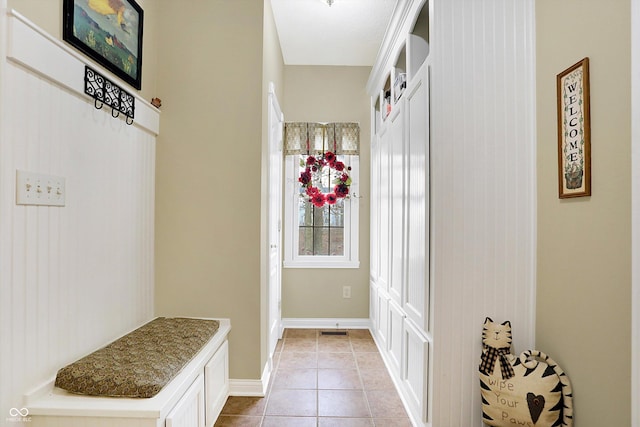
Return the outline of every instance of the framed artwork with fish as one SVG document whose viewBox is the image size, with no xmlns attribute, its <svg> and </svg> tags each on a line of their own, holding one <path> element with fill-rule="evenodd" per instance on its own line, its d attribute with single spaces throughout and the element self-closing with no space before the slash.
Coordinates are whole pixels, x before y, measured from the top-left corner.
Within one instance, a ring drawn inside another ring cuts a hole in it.
<svg viewBox="0 0 640 427">
<path fill-rule="evenodd" d="M 133 0 L 63 0 L 63 39 L 76 48 L 137 89 L 141 89 L 142 53 L 143 17 L 143 9 Z"/>
</svg>

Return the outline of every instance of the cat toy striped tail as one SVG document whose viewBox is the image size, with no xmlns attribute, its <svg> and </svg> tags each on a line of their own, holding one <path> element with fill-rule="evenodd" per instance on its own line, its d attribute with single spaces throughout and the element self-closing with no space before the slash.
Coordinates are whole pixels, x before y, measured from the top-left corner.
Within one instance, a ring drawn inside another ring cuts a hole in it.
<svg viewBox="0 0 640 427">
<path fill-rule="evenodd" d="M 572 427 L 573 423 L 573 414 L 572 389 L 570 381 L 568 377 L 555 361 L 543 352 L 536 350 L 527 350 L 520 355 L 520 361 L 526 368 L 534 368 L 537 362 L 530 359 L 532 358 L 541 360 L 552 368 L 554 372 L 558 375 L 562 389 L 563 404 L 562 419 L 551 427 L 562 427 L 560 426 Z"/>
</svg>

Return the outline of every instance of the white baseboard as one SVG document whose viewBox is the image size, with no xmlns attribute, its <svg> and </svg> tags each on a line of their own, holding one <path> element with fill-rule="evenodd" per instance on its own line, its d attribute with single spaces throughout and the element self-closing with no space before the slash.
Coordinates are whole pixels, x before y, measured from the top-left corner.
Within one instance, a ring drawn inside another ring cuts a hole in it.
<svg viewBox="0 0 640 427">
<path fill-rule="evenodd" d="M 261 379 L 252 380 L 244 379 L 229 379 L 229 396 L 265 397 L 269 383 L 273 370 L 273 362 L 271 356 L 270 359 L 266 364 Z"/>
<path fill-rule="evenodd" d="M 315 329 L 369 329 L 370 325 L 370 318 L 282 318 L 282 324 L 283 328 Z"/>
<path fill-rule="evenodd" d="M 229 379 L 229 396 L 247 396 L 264 397 L 266 393 L 263 390 L 263 384 L 261 380 L 233 379 Z"/>
</svg>

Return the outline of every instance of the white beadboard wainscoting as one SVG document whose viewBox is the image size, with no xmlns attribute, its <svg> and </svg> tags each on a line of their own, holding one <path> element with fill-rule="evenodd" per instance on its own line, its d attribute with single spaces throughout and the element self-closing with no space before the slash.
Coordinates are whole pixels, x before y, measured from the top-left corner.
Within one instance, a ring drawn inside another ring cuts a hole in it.
<svg viewBox="0 0 640 427">
<path fill-rule="evenodd" d="M 433 426 L 482 426 L 481 400 L 477 374 L 481 350 L 482 323 L 486 315 L 497 321 L 510 320 L 513 326 L 514 351 L 518 353 L 534 346 L 535 310 L 535 292 L 536 174 L 534 1 L 488 0 L 479 1 L 450 0 L 437 2 L 434 7 L 433 70 L 431 84 L 432 245 L 435 297 Z"/>
<path fill-rule="evenodd" d="M 15 13 L 0 16 L 1 43 L 0 74 L 0 341 L 0 425 L 4 425 L 11 408 L 22 408 L 24 394 L 52 377 L 59 368 L 148 320 L 153 317 L 155 143 L 159 125 L 159 113 L 145 101 L 136 96 L 136 124 L 129 127 L 122 118 L 113 119 L 108 108 L 95 110 L 93 100 L 83 94 L 84 58 L 59 41 L 49 36 Z M 64 207 L 16 205 L 16 170 L 61 176 L 66 179 L 66 203 Z M 93 65 L 95 69 L 108 76 L 107 72 Z"/>
</svg>

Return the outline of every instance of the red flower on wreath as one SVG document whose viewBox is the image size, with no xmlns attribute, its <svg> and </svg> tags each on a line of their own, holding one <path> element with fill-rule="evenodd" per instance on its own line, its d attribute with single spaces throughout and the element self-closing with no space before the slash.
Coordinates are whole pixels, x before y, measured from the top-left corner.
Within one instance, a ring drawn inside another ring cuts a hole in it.
<svg viewBox="0 0 640 427">
<path fill-rule="evenodd" d="M 308 195 L 312 197 L 314 195 L 320 193 L 320 190 L 316 187 L 311 186 L 307 188 L 306 193 Z"/>
<path fill-rule="evenodd" d="M 316 207 L 321 208 L 326 204 L 333 205 L 341 198 L 348 198 L 351 182 L 349 174 L 351 167 L 347 167 L 343 162 L 337 160 L 336 155 L 332 152 L 326 152 L 319 156 L 310 155 L 305 160 L 300 160 L 300 166 L 305 168 L 300 174 L 298 180 L 305 192 L 300 195 Z M 322 192 L 321 188 L 327 186 L 327 182 L 321 182 L 327 179 L 327 173 L 329 180 L 329 185 L 334 184 L 333 191 L 326 194 Z M 328 166 L 329 170 L 323 169 Z"/>
<path fill-rule="evenodd" d="M 303 172 L 302 172 L 299 178 L 299 181 L 302 185 L 306 185 L 310 183 L 312 178 L 311 172 L 309 168 L 308 168 Z"/>
<path fill-rule="evenodd" d="M 322 193 L 319 192 L 314 194 L 311 198 L 311 201 L 313 205 L 319 208 L 324 206 L 324 205 L 326 201 L 326 196 Z"/>
<path fill-rule="evenodd" d="M 338 198 L 346 198 L 349 193 L 349 186 L 345 184 L 339 184 L 334 187 L 334 192 Z"/>
<path fill-rule="evenodd" d="M 336 161 L 336 157 L 334 153 L 329 151 L 324 154 L 324 159 L 325 159 L 327 163 L 331 164 L 335 162 Z"/>
</svg>

